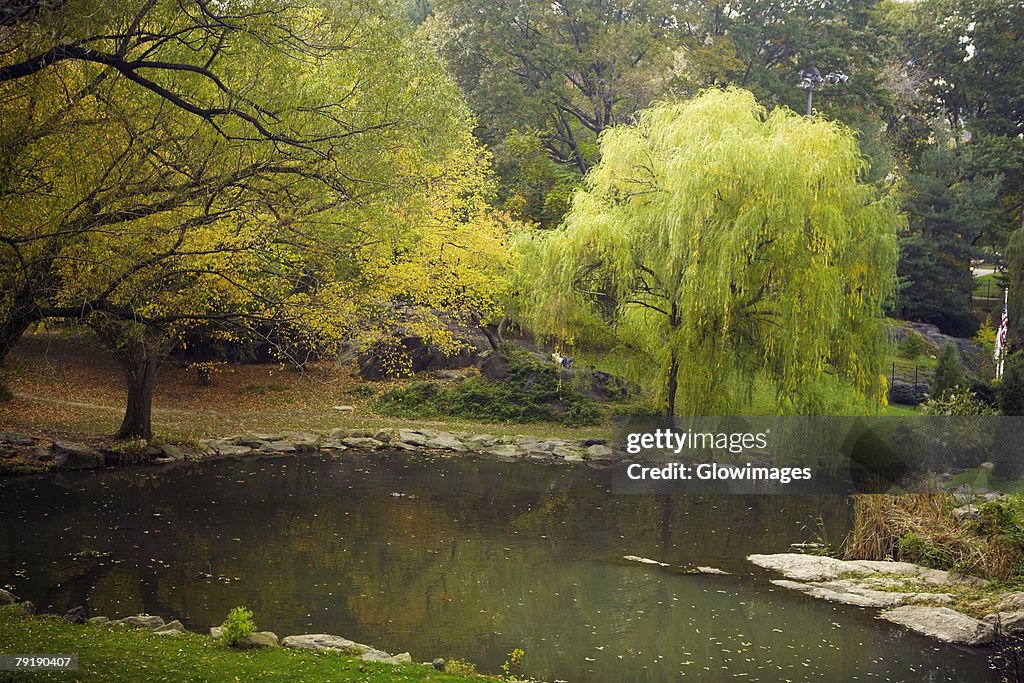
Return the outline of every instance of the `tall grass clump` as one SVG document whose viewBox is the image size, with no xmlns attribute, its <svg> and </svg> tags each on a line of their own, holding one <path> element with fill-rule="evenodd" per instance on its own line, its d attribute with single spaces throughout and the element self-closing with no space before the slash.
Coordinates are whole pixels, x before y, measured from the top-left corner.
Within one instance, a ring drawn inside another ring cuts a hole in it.
<svg viewBox="0 0 1024 683">
<path fill-rule="evenodd" d="M 854 495 L 854 526 L 845 546 L 845 559 L 896 560 L 1002 581 L 1024 579 L 1024 504 L 1019 497 L 1009 496 L 986 502 L 977 507 L 976 515 L 959 515 L 954 512 L 956 505 L 954 497 L 946 493 L 921 493 L 894 495 Z"/>
</svg>

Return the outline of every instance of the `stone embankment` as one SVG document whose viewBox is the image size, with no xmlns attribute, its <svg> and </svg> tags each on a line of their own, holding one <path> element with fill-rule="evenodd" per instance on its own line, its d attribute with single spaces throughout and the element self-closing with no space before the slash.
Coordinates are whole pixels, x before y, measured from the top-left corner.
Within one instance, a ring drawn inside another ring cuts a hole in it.
<svg viewBox="0 0 1024 683">
<path fill-rule="evenodd" d="M 510 436 L 479 433 L 440 431 L 423 428 L 384 429 L 372 431 L 336 428 L 325 434 L 301 432 L 254 433 L 202 440 L 192 444 L 172 444 L 150 445 L 138 442 L 93 445 L 12 434 L 0 433 L 0 472 L 63 470 L 79 470 L 139 463 L 167 464 L 187 460 L 204 460 L 218 457 L 279 456 L 320 451 L 338 452 L 350 449 L 362 451 L 393 450 L 474 454 L 481 457 L 507 461 L 526 460 L 538 462 L 583 463 L 593 466 L 605 466 L 618 459 L 606 439 L 567 440 L 521 435 Z"/>
<path fill-rule="evenodd" d="M 958 575 L 905 562 L 857 560 L 841 560 L 824 556 L 785 553 L 765 555 L 750 555 L 747 559 L 758 566 L 781 573 L 785 578 L 770 581 L 779 587 L 800 591 L 814 598 L 861 607 L 882 609 L 878 617 L 943 642 L 977 646 L 992 645 L 998 632 L 1009 634 L 1024 634 L 1024 593 L 993 594 L 986 590 L 987 582 L 977 577 Z M 962 610 L 985 614 L 981 619 L 965 614 Z"/>
</svg>

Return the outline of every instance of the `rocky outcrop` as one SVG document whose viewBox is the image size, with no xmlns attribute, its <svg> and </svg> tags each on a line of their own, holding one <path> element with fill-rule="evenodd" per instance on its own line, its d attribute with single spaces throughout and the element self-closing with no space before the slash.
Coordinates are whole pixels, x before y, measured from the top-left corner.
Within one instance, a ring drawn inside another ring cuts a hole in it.
<svg viewBox="0 0 1024 683">
<path fill-rule="evenodd" d="M 367 645 L 361 644 L 339 636 L 327 634 L 303 634 L 305 635 L 288 636 L 281 641 L 282 647 L 323 651 L 333 651 L 352 656 L 368 661 L 395 664 L 408 663 L 412 661 L 410 653 L 403 653 L 396 655 L 392 655 Z"/>
<path fill-rule="evenodd" d="M 907 605 L 884 611 L 878 616 L 882 618 L 943 642 L 976 646 L 988 645 L 992 643 L 995 633 L 992 625 L 967 616 L 949 608 L 914 605 Z"/>
<path fill-rule="evenodd" d="M 1006 596 L 1000 606 L 1004 613 L 990 614 L 982 621 L 944 606 L 954 602 L 952 592 L 985 583 L 976 577 L 961 576 L 904 562 L 856 560 L 846 561 L 824 556 L 784 553 L 772 555 L 751 555 L 747 559 L 761 567 L 780 572 L 788 578 L 770 581 L 776 586 L 801 592 L 815 598 L 860 607 L 885 609 L 879 617 L 943 642 L 972 645 L 988 645 L 993 641 L 996 623 L 1006 622 L 1010 626 L 1005 631 L 1024 627 L 1024 610 L 1015 610 L 1017 602 L 1013 595 Z"/>
</svg>

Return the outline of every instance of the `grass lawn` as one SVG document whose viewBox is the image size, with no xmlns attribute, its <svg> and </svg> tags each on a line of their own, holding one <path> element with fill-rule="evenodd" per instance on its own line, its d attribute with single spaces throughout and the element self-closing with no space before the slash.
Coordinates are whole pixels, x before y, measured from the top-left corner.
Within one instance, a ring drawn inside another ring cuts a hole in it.
<svg viewBox="0 0 1024 683">
<path fill-rule="evenodd" d="M 493 678 L 478 676 L 449 675 L 420 664 L 396 665 L 377 664 L 335 654 L 281 648 L 253 651 L 244 651 L 232 649 L 205 635 L 186 633 L 175 636 L 157 636 L 145 631 L 120 631 L 101 625 L 69 625 L 52 616 L 27 618 L 18 606 L 0 607 L 0 652 L 12 654 L 73 654 L 78 656 L 78 670 L 65 672 L 0 673 L 0 681 L 94 681 L 108 683 L 150 681 L 178 681 L 229 682 L 263 680 L 317 682 L 321 681 L 390 683 L 394 682 L 479 683 Z"/>
</svg>

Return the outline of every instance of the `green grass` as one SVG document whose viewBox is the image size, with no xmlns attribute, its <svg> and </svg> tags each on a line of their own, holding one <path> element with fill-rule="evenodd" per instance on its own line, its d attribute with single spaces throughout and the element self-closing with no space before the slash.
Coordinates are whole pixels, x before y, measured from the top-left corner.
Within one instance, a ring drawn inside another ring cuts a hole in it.
<svg viewBox="0 0 1024 683">
<path fill-rule="evenodd" d="M 0 607 L 0 651 L 12 654 L 48 653 L 78 655 L 79 669 L 71 672 L 38 672 L 15 674 L 0 672 L 0 681 L 94 681 L 106 683 L 135 683 L 141 681 L 178 681 L 229 682 L 261 680 L 317 682 L 322 681 L 387 683 L 429 681 L 437 683 L 479 683 L 488 677 L 445 674 L 425 665 L 413 664 L 398 666 L 372 663 L 335 654 L 281 648 L 255 651 L 243 651 L 230 648 L 207 636 L 191 633 L 174 636 L 156 636 L 144 631 L 120 631 L 101 625 L 69 625 L 52 616 L 27 618 L 18 606 Z"/>
</svg>

